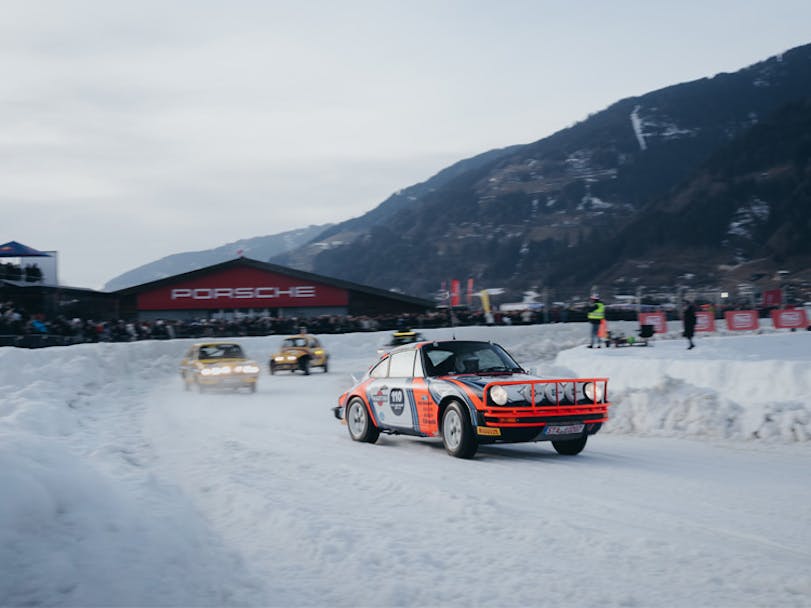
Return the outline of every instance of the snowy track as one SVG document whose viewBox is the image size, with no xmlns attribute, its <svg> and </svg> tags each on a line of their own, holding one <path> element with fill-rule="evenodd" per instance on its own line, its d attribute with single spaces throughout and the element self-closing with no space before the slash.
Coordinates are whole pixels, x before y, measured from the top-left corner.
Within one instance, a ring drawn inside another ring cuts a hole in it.
<svg viewBox="0 0 811 608">
<path fill-rule="evenodd" d="M 376 445 L 354 443 L 328 409 L 366 361 L 372 338 L 332 337 L 335 355 L 329 374 L 261 376 L 257 394 L 183 392 L 178 376 L 167 368 L 154 384 L 132 376 L 100 393 L 75 399 L 58 432 L 46 429 L 59 451 L 37 438 L 40 462 L 68 476 L 62 485 L 38 471 L 36 492 L 20 477 L 9 476 L 8 464 L 35 471 L 22 455 L 0 451 L 0 488 L 25 494 L 38 513 L 25 515 L 22 502 L 0 509 L 4 532 L 0 533 L 0 605 L 347 606 L 764 606 L 806 606 L 811 595 L 811 537 L 809 444 L 715 440 L 599 433 L 578 458 L 559 457 L 547 443 L 482 447 L 472 462 L 450 458 L 438 440 L 382 436 Z M 25 434 L 11 434 L 10 418 L 32 420 L 34 415 L 20 402 L 5 418 L 0 434 L 18 447 L 29 449 Z M 246 342 L 257 359 L 272 341 Z M 34 539 L 36 549 L 11 553 L 6 546 L 24 547 Z M 501 341 L 508 347 L 518 334 L 509 330 Z M 37 533 L 44 520 L 50 523 L 48 534 Z M 160 367 L 175 364 L 168 354 Z M 49 522 L 51 501 L 58 504 Z"/>
</svg>

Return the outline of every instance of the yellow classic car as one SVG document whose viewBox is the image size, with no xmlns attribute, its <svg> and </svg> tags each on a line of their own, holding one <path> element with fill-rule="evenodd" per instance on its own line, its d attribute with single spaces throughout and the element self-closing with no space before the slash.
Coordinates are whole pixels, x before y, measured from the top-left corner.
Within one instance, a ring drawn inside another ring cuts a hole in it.
<svg viewBox="0 0 811 608">
<path fill-rule="evenodd" d="M 183 358 L 180 365 L 180 372 L 186 391 L 195 386 L 200 393 L 210 388 L 230 388 L 235 389 L 246 388 L 251 392 L 255 392 L 260 368 L 257 362 L 247 359 L 243 350 L 239 344 L 231 342 L 205 342 L 192 345 Z"/>
<path fill-rule="evenodd" d="M 283 340 L 279 351 L 270 356 L 269 363 L 269 368 L 271 375 L 280 370 L 301 371 L 308 376 L 312 367 L 322 367 L 324 372 L 328 372 L 328 363 L 329 355 L 315 336 L 306 333 L 287 337 Z"/>
</svg>

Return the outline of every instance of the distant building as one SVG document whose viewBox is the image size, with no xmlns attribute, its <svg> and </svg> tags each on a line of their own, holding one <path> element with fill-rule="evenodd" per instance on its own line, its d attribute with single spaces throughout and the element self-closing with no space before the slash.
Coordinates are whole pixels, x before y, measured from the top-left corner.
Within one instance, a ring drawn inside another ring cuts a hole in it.
<svg viewBox="0 0 811 608">
<path fill-rule="evenodd" d="M 121 318 L 144 320 L 170 319 L 177 320 L 218 317 L 258 316 L 289 317 L 313 317 L 323 315 L 351 315 L 355 316 L 425 312 L 434 308 L 433 302 L 419 298 L 309 273 L 286 267 L 241 257 L 236 259 L 166 278 L 112 292 L 118 303 L 118 313 Z"/>
</svg>

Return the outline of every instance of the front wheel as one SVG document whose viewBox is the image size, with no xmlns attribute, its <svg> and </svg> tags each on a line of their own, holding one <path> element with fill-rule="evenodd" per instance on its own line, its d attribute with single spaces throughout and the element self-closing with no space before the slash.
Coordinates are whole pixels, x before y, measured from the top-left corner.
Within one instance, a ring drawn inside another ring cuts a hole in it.
<svg viewBox="0 0 811 608">
<path fill-rule="evenodd" d="M 304 374 L 305 375 L 309 375 L 310 373 L 310 362 L 308 358 L 302 358 L 299 363 L 299 367 Z"/>
<path fill-rule="evenodd" d="M 372 422 L 365 405 L 361 399 L 357 398 L 353 398 L 350 402 L 347 408 L 346 417 L 347 425 L 350 436 L 355 441 L 371 443 L 375 443 L 379 436 L 379 429 Z"/>
<path fill-rule="evenodd" d="M 442 418 L 442 438 L 447 452 L 454 457 L 463 458 L 470 458 L 474 456 L 478 447 L 478 442 L 474 434 L 469 417 L 459 402 L 455 401 L 447 406 Z"/>
<path fill-rule="evenodd" d="M 576 439 L 568 440 L 552 441 L 552 445 L 558 454 L 571 456 L 579 454 L 585 447 L 587 442 L 587 436 Z"/>
</svg>

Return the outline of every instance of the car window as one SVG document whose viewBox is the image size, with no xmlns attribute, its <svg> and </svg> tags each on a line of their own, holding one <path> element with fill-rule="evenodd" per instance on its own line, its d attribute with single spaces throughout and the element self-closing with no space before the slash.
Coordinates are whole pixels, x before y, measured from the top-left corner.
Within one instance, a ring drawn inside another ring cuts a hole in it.
<svg viewBox="0 0 811 608">
<path fill-rule="evenodd" d="M 415 355 L 415 351 L 411 350 L 406 350 L 408 351 L 396 352 L 390 356 L 390 364 L 388 376 L 391 377 L 409 377 L 413 376 L 414 363 Z"/>
<path fill-rule="evenodd" d="M 222 358 L 242 358 L 244 355 L 241 346 L 237 345 L 224 345 L 222 348 Z"/>
<path fill-rule="evenodd" d="M 423 348 L 425 366 L 427 375 L 432 376 L 451 374 L 473 374 L 483 372 L 516 372 L 522 369 L 500 346 L 484 342 L 459 341 L 430 344 Z"/>
<path fill-rule="evenodd" d="M 200 347 L 199 359 L 205 359 L 234 358 L 243 358 L 243 352 L 240 345 L 234 344 L 224 344 L 220 345 L 207 345 Z"/>
<path fill-rule="evenodd" d="M 369 375 L 372 377 L 377 378 L 386 377 L 388 372 L 389 360 L 389 356 L 381 361 L 370 370 Z"/>
<path fill-rule="evenodd" d="M 199 354 L 199 359 L 211 359 L 219 357 L 219 349 L 215 346 L 211 345 L 208 345 L 200 347 Z"/>
</svg>

